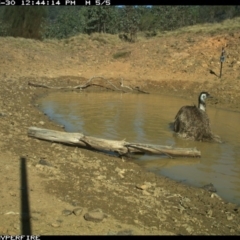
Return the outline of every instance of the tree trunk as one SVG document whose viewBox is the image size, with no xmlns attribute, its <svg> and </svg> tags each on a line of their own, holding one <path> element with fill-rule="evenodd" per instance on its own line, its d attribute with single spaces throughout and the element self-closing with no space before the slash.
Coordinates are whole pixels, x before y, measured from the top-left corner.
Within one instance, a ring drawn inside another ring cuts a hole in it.
<svg viewBox="0 0 240 240">
<path fill-rule="evenodd" d="M 201 157 L 201 152 L 196 149 L 186 148 L 174 148 L 170 146 L 157 145 L 137 143 L 130 143 L 123 140 L 121 141 L 103 139 L 89 136 L 86 136 L 81 133 L 71 133 L 56 131 L 34 127 L 30 127 L 28 130 L 28 136 L 31 137 L 48 141 L 61 143 L 69 145 L 77 146 L 100 151 L 105 151 L 117 153 L 120 155 L 134 154 L 138 153 L 147 154 L 162 155 L 166 155 L 170 157 L 182 156 L 183 157 Z"/>
</svg>

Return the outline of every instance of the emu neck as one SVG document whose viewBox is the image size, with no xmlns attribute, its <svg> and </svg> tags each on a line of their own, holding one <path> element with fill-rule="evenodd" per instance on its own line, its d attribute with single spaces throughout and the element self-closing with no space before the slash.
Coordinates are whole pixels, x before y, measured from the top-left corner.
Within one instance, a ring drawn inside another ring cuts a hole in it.
<svg viewBox="0 0 240 240">
<path fill-rule="evenodd" d="M 198 107 L 200 107 L 198 108 L 204 111 L 206 110 L 206 104 L 202 102 L 200 102 Z"/>
</svg>

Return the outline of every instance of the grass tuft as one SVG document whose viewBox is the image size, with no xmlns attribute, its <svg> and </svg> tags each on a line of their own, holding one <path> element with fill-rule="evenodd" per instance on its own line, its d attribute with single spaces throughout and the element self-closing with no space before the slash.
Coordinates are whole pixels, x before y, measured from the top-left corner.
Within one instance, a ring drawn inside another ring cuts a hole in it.
<svg viewBox="0 0 240 240">
<path fill-rule="evenodd" d="M 113 57 L 114 59 L 123 58 L 129 57 L 131 55 L 131 51 L 124 51 L 122 52 L 118 52 L 114 54 L 113 53 Z"/>
</svg>

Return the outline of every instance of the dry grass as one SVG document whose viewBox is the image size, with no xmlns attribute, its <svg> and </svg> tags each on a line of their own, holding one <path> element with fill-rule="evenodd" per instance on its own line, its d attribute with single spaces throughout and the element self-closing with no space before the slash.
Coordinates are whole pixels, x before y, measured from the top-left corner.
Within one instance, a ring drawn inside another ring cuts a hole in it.
<svg viewBox="0 0 240 240">
<path fill-rule="evenodd" d="M 232 56 L 226 60 L 232 62 L 234 58 L 239 59 L 237 52 L 230 47 L 238 48 L 238 38 L 240 26 L 240 18 L 235 18 L 230 20 L 226 20 L 221 23 L 209 24 L 204 24 L 186 27 L 173 31 L 158 32 L 156 36 L 146 38 L 146 32 L 138 32 L 136 44 L 123 41 L 116 35 L 95 33 L 90 35 L 82 34 L 65 39 L 60 40 L 54 39 L 47 39 L 40 41 L 30 39 L 7 37 L 0 37 L 0 40 L 3 46 L 7 45 L 11 49 L 16 49 L 16 53 L 23 59 L 34 56 L 39 60 L 41 55 L 47 56 L 51 58 L 60 58 L 56 55 L 70 56 L 68 60 L 75 56 L 75 60 L 81 58 L 92 58 L 96 59 L 104 57 L 108 62 L 114 59 L 133 61 L 143 68 L 145 65 L 141 63 L 140 59 L 144 58 L 150 62 L 156 59 L 156 63 L 152 62 L 153 66 L 162 66 L 165 64 L 172 64 L 171 59 L 172 51 L 178 52 L 186 50 L 183 43 L 187 43 L 187 48 L 192 48 L 188 51 L 194 51 L 194 59 L 190 60 L 194 63 L 197 58 L 202 59 L 198 66 L 211 67 L 215 71 L 219 68 L 216 64 L 219 60 L 219 53 L 214 53 L 217 57 L 213 57 L 212 51 L 220 51 L 222 46 L 229 45 L 228 51 Z M 226 34 L 234 37 L 227 40 L 221 36 L 217 39 L 209 39 L 209 41 L 200 41 L 199 38 L 212 36 Z M 234 71 L 239 69 L 239 64 L 234 63 Z M 203 52 L 204 48 L 204 55 L 197 55 L 198 51 Z M 210 54 L 206 55 L 207 49 L 212 49 Z M 193 66 L 188 66 L 188 71 L 192 71 Z M 182 56 L 181 63 L 188 57 Z M 1 56 L 7 54 L 3 50 Z M 163 57 L 166 61 L 162 62 L 160 59 Z M 11 55 L 7 52 L 10 60 Z M 176 68 L 178 72 L 179 65 Z M 240 79 L 237 74 L 236 78 Z M 182 43 L 178 40 L 180 39 Z"/>
<path fill-rule="evenodd" d="M 236 18 L 230 19 L 224 21 L 220 23 L 216 23 L 210 24 L 211 23 L 201 24 L 196 24 L 198 25 L 184 27 L 173 31 L 167 31 L 157 32 L 157 36 L 147 36 L 146 32 L 137 32 L 137 42 L 144 42 L 156 37 L 165 37 L 178 36 L 184 34 L 190 34 L 188 37 L 191 43 L 191 34 L 198 34 L 214 36 L 214 35 L 224 33 L 232 34 L 237 31 L 240 27 L 240 17 Z M 80 34 L 76 36 L 65 39 L 59 40 L 43 40 L 46 42 L 58 44 L 59 43 L 66 46 L 85 46 L 85 47 L 89 44 L 89 40 L 95 43 L 97 46 L 102 45 L 107 45 L 116 46 L 120 43 L 122 43 L 117 34 L 113 35 L 114 34 L 94 33 L 90 35 L 84 34 Z M 133 44 L 131 43 L 126 43 L 127 44 Z"/>
<path fill-rule="evenodd" d="M 123 58 L 129 57 L 131 55 L 131 51 L 121 51 L 123 52 L 118 52 L 114 54 L 113 53 L 113 57 L 114 59 Z"/>
<path fill-rule="evenodd" d="M 168 31 L 160 32 L 158 33 L 158 37 L 166 36 L 177 35 L 186 33 L 190 34 L 188 33 L 200 34 L 198 33 L 204 34 L 208 34 L 213 35 L 223 33 L 230 33 L 239 29 L 240 27 L 240 17 L 232 19 L 228 19 L 220 23 L 214 23 L 210 24 L 210 23 L 203 24 L 199 24 L 191 26 L 184 27 L 173 31 Z"/>
<path fill-rule="evenodd" d="M 96 41 L 102 44 L 106 44 L 115 45 L 120 42 L 120 40 L 118 36 L 119 35 L 107 34 L 98 33 L 94 33 L 89 36 L 89 40 Z"/>
</svg>

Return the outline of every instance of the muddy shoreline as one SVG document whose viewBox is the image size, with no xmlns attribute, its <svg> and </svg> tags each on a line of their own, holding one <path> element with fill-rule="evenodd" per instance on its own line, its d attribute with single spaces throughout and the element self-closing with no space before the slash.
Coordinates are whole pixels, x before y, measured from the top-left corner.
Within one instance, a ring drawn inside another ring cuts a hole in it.
<svg viewBox="0 0 240 240">
<path fill-rule="evenodd" d="M 16 221 L 16 214 L 5 214 L 10 212 L 19 213 L 19 206 L 21 198 L 21 191 L 19 191 L 19 157 L 26 157 L 29 180 L 31 212 L 32 234 L 79 234 L 124 235 L 147 234 L 208 234 L 240 234 L 239 207 L 234 204 L 225 202 L 216 194 L 203 189 L 192 187 L 146 171 L 129 160 L 112 157 L 104 154 L 91 151 L 33 139 L 27 137 L 27 128 L 33 126 L 62 131 L 62 127 L 52 122 L 37 108 L 36 99 L 52 91 L 60 91 L 39 88 L 29 87 L 27 82 L 32 80 L 53 86 L 74 86 L 87 80 L 83 78 L 69 76 L 58 78 L 18 78 L 10 77 L 2 78 L 1 83 L 0 95 L 1 103 L 0 107 L 1 117 L 1 145 L 0 170 L 3 177 L 1 184 L 3 194 L 1 202 L 1 213 L 4 217 L 1 221 L 0 234 L 20 234 L 19 220 Z M 178 81 L 169 83 L 165 81 L 160 82 L 151 82 L 147 85 L 139 83 L 143 89 L 153 93 L 172 95 L 172 85 L 176 90 L 173 96 L 185 97 L 187 92 L 192 88 L 191 95 L 186 98 L 195 99 L 194 93 L 198 90 L 197 84 Z M 209 104 L 216 105 L 220 103 L 226 107 L 232 106 L 232 110 L 238 111 L 240 106 L 230 102 L 224 96 Z M 85 215 L 96 209 L 103 213 L 101 221 L 87 220 Z M 77 208 L 83 209 L 80 215 L 73 214 L 73 210 Z M 65 209 L 71 212 L 67 216 Z M 209 90 L 214 92 L 214 85 Z M 97 89 L 91 90 L 87 91 L 98 91 Z"/>
</svg>

